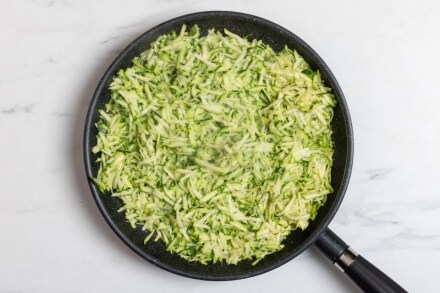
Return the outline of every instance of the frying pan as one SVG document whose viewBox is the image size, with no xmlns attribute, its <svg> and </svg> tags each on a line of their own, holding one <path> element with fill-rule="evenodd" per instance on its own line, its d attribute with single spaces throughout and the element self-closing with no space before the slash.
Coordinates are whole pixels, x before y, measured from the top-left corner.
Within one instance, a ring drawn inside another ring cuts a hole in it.
<svg viewBox="0 0 440 293">
<path fill-rule="evenodd" d="M 341 204 L 348 184 L 352 166 L 353 154 L 353 138 L 351 120 L 343 93 L 337 81 L 328 67 L 315 51 L 297 36 L 279 25 L 258 17 L 241 13 L 221 11 L 212 11 L 185 15 L 165 22 L 144 33 L 134 41 L 118 56 L 105 73 L 100 82 L 93 97 L 87 114 L 84 137 L 84 152 L 86 172 L 91 190 L 99 209 L 114 232 L 136 253 L 153 264 L 170 272 L 191 278 L 207 280 L 231 280 L 252 277 L 274 269 L 293 259 L 310 246 L 314 244 L 327 257 L 363 289 L 368 292 L 406 292 L 402 288 L 352 249 L 327 227 Z M 203 35 L 213 28 L 220 30 L 226 29 L 241 36 L 249 36 L 249 39 L 260 39 L 277 51 L 286 46 L 299 52 L 314 70 L 319 70 L 325 83 L 332 88 L 337 101 L 331 126 L 333 131 L 334 149 L 333 165 L 331 175 L 334 192 L 327 197 L 326 205 L 320 208 L 317 216 L 304 231 L 295 230 L 285 240 L 283 249 L 267 256 L 255 265 L 249 260 L 244 260 L 235 265 L 220 263 L 204 265 L 197 262 L 191 262 L 167 251 L 163 242 L 150 241 L 146 245 L 142 244 L 146 234 L 140 227 L 133 230 L 123 214 L 117 211 L 122 205 L 120 200 L 100 192 L 91 179 L 96 176 L 99 169 L 97 158 L 91 151 L 96 142 L 97 131 L 95 124 L 99 119 L 98 110 L 103 108 L 110 98 L 109 85 L 114 74 L 119 70 L 130 66 L 133 58 L 149 48 L 150 44 L 161 35 L 179 30 L 184 22 L 187 26 L 198 25 Z"/>
</svg>

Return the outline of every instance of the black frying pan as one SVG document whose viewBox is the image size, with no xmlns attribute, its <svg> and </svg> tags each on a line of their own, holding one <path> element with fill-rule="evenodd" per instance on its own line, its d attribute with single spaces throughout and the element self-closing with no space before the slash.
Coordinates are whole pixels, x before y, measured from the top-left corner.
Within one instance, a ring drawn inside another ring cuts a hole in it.
<svg viewBox="0 0 440 293">
<path fill-rule="evenodd" d="M 133 250 L 139 255 L 153 264 L 166 270 L 187 277 L 206 280 L 232 280 L 250 277 L 267 272 L 278 267 L 294 258 L 314 243 L 334 264 L 344 271 L 364 290 L 370 292 L 405 292 L 401 287 L 350 248 L 327 227 L 341 204 L 348 184 L 352 166 L 353 152 L 353 140 L 351 120 L 344 96 L 340 87 L 330 70 L 317 53 L 296 35 L 272 22 L 250 15 L 233 12 L 214 11 L 197 13 L 183 16 L 164 22 L 143 34 L 129 45 L 116 59 L 107 70 L 99 84 L 90 104 L 86 121 L 84 137 L 84 151 L 86 171 L 90 187 L 96 202 L 105 219 L 117 235 Z M 150 44 L 161 35 L 179 30 L 184 23 L 190 26 L 197 24 L 204 35 L 211 27 L 219 30 L 226 29 L 239 35 L 262 40 L 278 52 L 286 45 L 300 53 L 314 70 L 319 70 L 327 85 L 332 88 L 338 102 L 335 109 L 332 125 L 333 137 L 335 143 L 333 168 L 331 174 L 334 191 L 328 198 L 326 204 L 320 208 L 316 218 L 305 231 L 294 230 L 284 242 L 286 248 L 267 256 L 255 265 L 247 260 L 234 265 L 222 263 L 204 265 L 197 262 L 189 262 L 175 254 L 166 251 L 165 245 L 160 241 L 156 242 L 150 241 L 146 246 L 142 243 L 147 234 L 139 228 L 133 230 L 125 219 L 124 214 L 116 211 L 123 205 L 119 199 L 101 193 L 90 179 L 96 175 L 100 165 L 95 162 L 97 158 L 91 151 L 96 142 L 97 131 L 95 124 L 99 119 L 98 110 L 103 108 L 110 98 L 109 85 L 114 74 L 119 70 L 130 66 L 133 58 L 149 48 Z"/>
</svg>

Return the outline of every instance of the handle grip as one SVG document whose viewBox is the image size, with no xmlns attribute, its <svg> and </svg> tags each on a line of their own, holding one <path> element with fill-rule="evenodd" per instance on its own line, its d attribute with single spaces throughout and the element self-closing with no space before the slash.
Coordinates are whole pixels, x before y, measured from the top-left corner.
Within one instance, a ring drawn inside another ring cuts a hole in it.
<svg viewBox="0 0 440 293">
<path fill-rule="evenodd" d="M 379 293 L 396 293 L 407 292 L 398 284 L 377 268 L 353 250 L 341 239 L 333 232 L 329 229 L 326 229 L 315 243 L 315 246 L 339 268 L 349 276 L 364 292 Z"/>
</svg>

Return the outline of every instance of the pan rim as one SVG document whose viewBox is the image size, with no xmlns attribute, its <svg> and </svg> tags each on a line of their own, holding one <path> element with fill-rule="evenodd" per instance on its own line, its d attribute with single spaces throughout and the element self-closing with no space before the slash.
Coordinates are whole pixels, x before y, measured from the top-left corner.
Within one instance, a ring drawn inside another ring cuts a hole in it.
<svg viewBox="0 0 440 293">
<path fill-rule="evenodd" d="M 169 272 L 194 279 L 222 281 L 242 279 L 258 275 L 267 272 L 280 266 L 288 262 L 300 254 L 314 243 L 325 230 L 335 215 L 343 199 L 349 183 L 353 161 L 353 151 L 354 147 L 352 123 L 345 98 L 341 88 L 335 77 L 326 64 L 322 59 L 311 47 L 295 34 L 277 24 L 263 18 L 252 15 L 239 12 L 227 11 L 204 11 L 184 15 L 166 21 L 150 29 L 143 33 L 128 45 L 111 64 L 106 70 L 97 87 L 91 100 L 86 117 L 83 141 L 83 151 L 87 180 L 94 199 L 101 213 L 108 224 L 117 236 L 131 249 L 137 254 L 148 261 L 152 264 Z M 333 204 L 320 224 L 300 246 L 300 247 L 279 261 L 268 266 L 248 272 L 220 275 L 209 275 L 195 274 L 187 271 L 181 270 L 160 261 L 143 251 L 124 234 L 118 227 L 104 205 L 99 191 L 93 183 L 91 148 L 89 136 L 94 126 L 93 121 L 93 113 L 107 80 L 112 77 L 114 69 L 122 58 L 135 47 L 138 45 L 145 35 L 152 34 L 159 30 L 164 26 L 176 23 L 184 23 L 190 19 L 195 20 L 213 16 L 220 17 L 232 17 L 247 21 L 257 22 L 265 26 L 278 30 L 289 38 L 294 39 L 319 65 L 321 70 L 325 71 L 334 91 L 342 110 L 342 116 L 345 121 L 347 141 L 347 151 L 345 167 L 342 177 L 341 186 L 339 191 Z"/>
</svg>

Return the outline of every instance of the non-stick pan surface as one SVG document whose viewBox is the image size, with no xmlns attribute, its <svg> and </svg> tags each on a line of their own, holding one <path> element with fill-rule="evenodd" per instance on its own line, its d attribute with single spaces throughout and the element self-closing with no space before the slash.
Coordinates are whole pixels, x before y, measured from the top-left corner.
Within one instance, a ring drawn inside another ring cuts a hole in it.
<svg viewBox="0 0 440 293">
<path fill-rule="evenodd" d="M 105 73 L 97 88 L 90 105 L 87 116 L 84 137 L 84 151 L 86 171 L 92 193 L 97 204 L 105 219 L 118 236 L 133 250 L 139 255 L 153 264 L 168 271 L 191 278 L 210 280 L 230 280 L 251 277 L 269 271 L 291 260 L 315 242 L 326 229 L 340 205 L 345 193 L 351 172 L 353 153 L 353 141 L 351 120 L 344 96 L 338 83 L 328 67 L 315 51 L 297 36 L 284 28 L 267 20 L 250 15 L 235 12 L 213 11 L 187 15 L 167 21 L 146 32 L 134 41 L 118 56 Z M 333 165 L 331 175 L 334 192 L 329 195 L 324 206 L 320 208 L 316 218 L 305 231 L 294 230 L 284 242 L 285 248 L 280 251 L 267 256 L 255 265 L 251 265 L 251 261 L 242 261 L 235 265 L 230 265 L 222 263 L 203 265 L 197 262 L 188 262 L 177 255 L 169 253 L 161 241 L 156 242 L 151 241 L 144 245 L 143 241 L 147 233 L 138 228 L 133 230 L 125 219 L 124 214 L 116 211 L 123 205 L 119 199 L 103 194 L 96 188 L 91 179 L 96 176 L 100 165 L 96 161 L 97 157 L 90 151 L 96 143 L 97 130 L 95 124 L 99 119 L 98 110 L 103 108 L 110 98 L 110 92 L 108 88 L 112 78 L 118 70 L 131 66 L 133 58 L 149 48 L 151 43 L 161 35 L 180 30 L 183 24 L 190 26 L 197 24 L 200 28 L 202 34 L 206 34 L 209 29 L 221 30 L 226 29 L 241 36 L 246 36 L 250 39 L 260 39 L 271 46 L 275 51 L 280 51 L 285 46 L 298 51 L 314 70 L 319 70 L 326 85 L 332 88 L 337 101 L 332 124 L 334 147 Z M 325 242 L 326 247 L 332 251 L 334 245 Z"/>
</svg>

